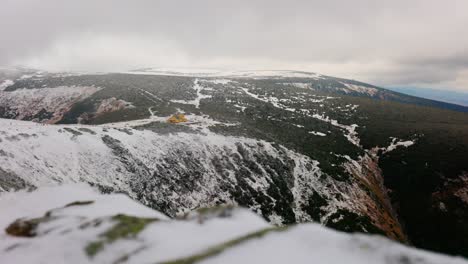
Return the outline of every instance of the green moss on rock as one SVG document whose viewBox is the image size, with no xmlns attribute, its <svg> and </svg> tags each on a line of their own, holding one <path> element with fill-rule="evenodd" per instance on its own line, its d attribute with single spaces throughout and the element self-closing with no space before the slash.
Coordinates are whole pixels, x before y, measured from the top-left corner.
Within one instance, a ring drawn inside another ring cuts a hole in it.
<svg viewBox="0 0 468 264">
<path fill-rule="evenodd" d="M 111 218 L 116 222 L 112 227 L 105 232 L 99 235 L 99 239 L 90 243 L 85 247 L 85 251 L 88 256 L 92 257 L 99 253 L 104 248 L 106 244 L 112 243 L 119 239 L 133 238 L 137 236 L 148 224 L 159 220 L 156 218 L 144 218 L 129 216 L 123 214 L 119 214 Z"/>
</svg>

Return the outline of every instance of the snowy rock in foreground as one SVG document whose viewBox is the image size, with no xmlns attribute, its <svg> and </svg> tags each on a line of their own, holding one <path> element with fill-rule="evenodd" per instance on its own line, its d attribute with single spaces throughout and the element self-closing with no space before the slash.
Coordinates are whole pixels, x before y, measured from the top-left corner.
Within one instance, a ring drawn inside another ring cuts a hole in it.
<svg viewBox="0 0 468 264">
<path fill-rule="evenodd" d="M 1 193 L 0 198 L 0 225 L 3 231 L 0 235 L 0 263 L 257 263 L 455 263 L 468 263 L 466 260 L 440 255 L 406 247 L 381 237 L 340 233 L 314 224 L 304 224 L 288 227 L 273 227 L 254 214 L 246 210 L 229 207 L 221 207 L 197 210 L 180 219 L 172 220 L 162 214 L 141 205 L 122 195 L 102 195 L 84 185 L 65 185 L 58 187 L 44 187 L 32 192 Z"/>
</svg>

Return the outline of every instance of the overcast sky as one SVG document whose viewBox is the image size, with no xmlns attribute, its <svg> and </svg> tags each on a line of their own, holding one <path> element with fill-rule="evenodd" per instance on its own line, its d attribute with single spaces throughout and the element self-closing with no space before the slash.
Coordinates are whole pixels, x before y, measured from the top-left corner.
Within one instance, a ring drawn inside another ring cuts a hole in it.
<svg viewBox="0 0 468 264">
<path fill-rule="evenodd" d="M 169 0 L 165 1 L 149 0 L 0 0 L 0 66 L 21 65 L 51 70 L 117 71 L 149 66 L 242 69 L 285 69 L 302 70 L 355 79 L 385 86 L 421 86 L 468 91 L 468 0 L 394 0 L 390 1 L 366 0 L 290 0 L 286 1 L 264 0 Z"/>
</svg>

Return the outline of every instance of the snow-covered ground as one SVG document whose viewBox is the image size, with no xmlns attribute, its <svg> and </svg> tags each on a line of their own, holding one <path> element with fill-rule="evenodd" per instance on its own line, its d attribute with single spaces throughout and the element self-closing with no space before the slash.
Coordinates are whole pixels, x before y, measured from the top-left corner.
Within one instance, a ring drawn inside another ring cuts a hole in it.
<svg viewBox="0 0 468 264">
<path fill-rule="evenodd" d="M 279 228 L 272 226 L 248 210 L 224 206 L 192 212 L 178 219 L 169 219 L 162 214 L 145 207 L 121 194 L 103 195 L 83 184 L 75 184 L 56 187 L 44 187 L 31 192 L 24 191 L 0 194 L 0 228 L 8 231 L 0 233 L 0 263 L 159 263 L 289 263 L 366 264 L 412 263 L 425 264 L 464 264 L 468 263 L 465 259 L 437 254 L 408 247 L 378 236 L 342 233 L 311 223 Z"/>
</svg>

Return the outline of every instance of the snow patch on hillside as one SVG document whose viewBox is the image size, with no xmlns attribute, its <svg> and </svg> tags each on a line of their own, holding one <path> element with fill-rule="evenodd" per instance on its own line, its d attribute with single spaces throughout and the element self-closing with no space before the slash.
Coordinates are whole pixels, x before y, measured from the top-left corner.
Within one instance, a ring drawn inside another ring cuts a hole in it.
<svg viewBox="0 0 468 264">
<path fill-rule="evenodd" d="M 225 85 L 230 83 L 234 81 L 230 80 L 231 79 L 212 79 L 210 80 L 204 80 L 202 81 L 207 82 L 215 84 L 220 84 Z"/>
<path fill-rule="evenodd" d="M 298 88 L 307 89 L 311 89 L 311 85 L 308 83 L 292 82 L 294 83 L 277 83 L 279 84 L 287 86 L 292 86 Z"/>
<path fill-rule="evenodd" d="M 101 89 L 93 86 L 60 86 L 62 87 L 50 88 L 28 89 L 20 89 L 12 91 L 0 91 L 0 105 L 6 110 L 3 116 L 8 116 L 12 118 L 21 120 L 26 119 L 38 119 L 38 121 L 42 121 L 41 114 L 48 117 L 43 119 L 52 124 L 53 123 L 59 121 L 64 113 L 75 103 L 88 97 Z"/>
<path fill-rule="evenodd" d="M 376 88 L 368 87 L 360 85 L 351 84 L 345 83 L 341 83 L 347 87 L 342 90 L 346 93 L 350 93 L 354 92 L 364 94 L 371 96 L 377 95 L 378 91 Z"/>
<path fill-rule="evenodd" d="M 102 100 L 96 111 L 97 116 L 98 115 L 100 114 L 112 112 L 124 109 L 132 108 L 136 108 L 135 107 L 131 102 L 128 102 L 124 100 L 115 98 L 116 97 L 112 97 L 107 99 Z"/>
<path fill-rule="evenodd" d="M 360 146 L 360 140 L 357 133 L 356 129 L 358 126 L 357 124 L 347 125 L 341 124 L 336 120 L 332 119 L 327 116 L 323 114 L 313 114 L 311 117 L 318 119 L 331 124 L 332 125 L 341 128 L 345 130 L 345 134 L 344 135 L 348 140 L 348 141 L 357 146 Z"/>
<path fill-rule="evenodd" d="M 321 137 L 326 136 L 326 134 L 321 132 L 311 131 L 310 131 L 307 133 L 318 136 L 323 136 Z"/>
<path fill-rule="evenodd" d="M 200 101 L 203 99 L 211 98 L 213 96 L 209 95 L 206 95 L 201 93 L 202 90 L 204 90 L 204 87 L 199 84 L 199 80 L 197 79 L 195 79 L 194 83 L 193 88 L 196 92 L 196 98 L 192 100 L 169 100 L 174 103 L 189 104 L 193 105 L 198 109 L 200 105 Z"/>
<path fill-rule="evenodd" d="M 384 153 L 390 152 L 396 149 L 401 146 L 406 148 L 415 144 L 415 140 L 407 140 L 405 141 L 399 140 L 396 138 L 392 137 L 392 139 L 391 144 L 387 147 L 383 149 L 384 151 Z"/>
<path fill-rule="evenodd" d="M 15 83 L 11 80 L 7 80 L 9 79 L 5 80 L 1 83 L 0 84 L 0 91 L 2 91 L 8 87 L 14 84 Z"/>
</svg>

